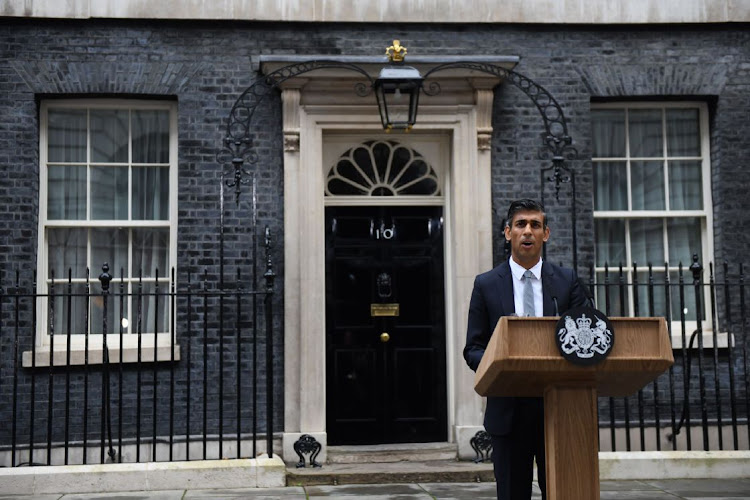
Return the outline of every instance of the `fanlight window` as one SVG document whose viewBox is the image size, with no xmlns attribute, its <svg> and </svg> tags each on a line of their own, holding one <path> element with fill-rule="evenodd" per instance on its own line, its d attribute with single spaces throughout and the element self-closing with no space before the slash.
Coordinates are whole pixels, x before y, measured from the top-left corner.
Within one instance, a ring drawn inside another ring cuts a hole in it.
<svg viewBox="0 0 750 500">
<path fill-rule="evenodd" d="M 345 152 L 331 168 L 327 178 L 326 196 L 402 196 L 406 195 L 429 196 L 441 196 L 439 180 L 434 169 L 420 153 L 394 141 L 372 140 L 363 143 Z"/>
</svg>

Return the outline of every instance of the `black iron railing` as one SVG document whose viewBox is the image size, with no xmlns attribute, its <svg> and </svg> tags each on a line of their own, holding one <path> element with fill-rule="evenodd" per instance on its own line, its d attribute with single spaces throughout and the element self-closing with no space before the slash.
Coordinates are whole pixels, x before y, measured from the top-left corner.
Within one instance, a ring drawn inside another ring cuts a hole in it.
<svg viewBox="0 0 750 500">
<path fill-rule="evenodd" d="M 274 401 L 273 362 L 274 273 L 269 261 L 259 290 L 238 271 L 232 280 L 188 273 L 177 283 L 173 270 L 168 280 L 153 278 L 148 288 L 143 277 L 131 281 L 111 276 L 108 264 L 97 279 L 73 280 L 70 272 L 65 280 L 50 279 L 43 294 L 38 291 L 35 272 L 25 281 L 21 272 L 15 272 L 11 282 L 0 290 L 0 422 L 0 466 L 80 464 L 88 463 L 199 460 L 253 457 L 264 452 L 273 457 Z"/>
<path fill-rule="evenodd" d="M 744 270 L 743 265 L 724 264 L 718 271 L 710 264 L 706 270 L 694 255 L 691 266 L 679 265 L 673 268 L 668 264 L 626 267 L 622 265 L 592 268 L 588 284 L 598 308 L 610 316 L 664 316 L 667 320 L 675 358 L 673 367 L 634 396 L 623 398 L 599 398 L 600 449 L 609 451 L 684 450 L 749 450 L 750 420 L 750 383 L 748 355 L 748 324 Z"/>
<path fill-rule="evenodd" d="M 238 270 L 230 280 L 189 272 L 177 283 L 173 274 L 157 286 L 145 287 L 142 278 L 132 282 L 110 275 L 106 267 L 97 279 L 85 280 L 81 287 L 71 278 L 50 281 L 46 293 L 38 293 L 35 274 L 25 281 L 17 271 L 0 291 L 0 422 L 0 466 L 196 460 L 248 457 L 273 453 L 274 406 L 273 269 L 267 262 L 263 289 L 251 289 Z M 750 381 L 748 355 L 748 322 L 744 271 L 742 265 L 703 268 L 696 259 L 690 267 L 621 266 L 592 269 L 588 286 L 598 306 L 610 316 L 665 316 L 676 355 L 673 367 L 635 395 L 625 398 L 599 398 L 600 448 L 604 451 L 749 449 Z"/>
</svg>

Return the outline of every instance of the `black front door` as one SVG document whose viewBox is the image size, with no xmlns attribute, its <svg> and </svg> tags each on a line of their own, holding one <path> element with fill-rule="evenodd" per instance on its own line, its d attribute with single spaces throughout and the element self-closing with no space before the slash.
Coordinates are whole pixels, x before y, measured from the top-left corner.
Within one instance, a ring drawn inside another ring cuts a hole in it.
<svg viewBox="0 0 750 500">
<path fill-rule="evenodd" d="M 442 207 L 327 207 L 326 214 L 327 430 L 329 444 L 366 444 L 447 441 L 447 427 L 444 307 Z"/>
</svg>

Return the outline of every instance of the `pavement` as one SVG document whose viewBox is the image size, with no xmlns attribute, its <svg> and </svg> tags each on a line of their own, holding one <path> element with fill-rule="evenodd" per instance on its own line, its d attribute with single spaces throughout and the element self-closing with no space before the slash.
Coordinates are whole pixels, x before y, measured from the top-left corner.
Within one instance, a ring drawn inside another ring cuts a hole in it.
<svg viewBox="0 0 750 500">
<path fill-rule="evenodd" d="M 467 483 L 415 483 L 290 486 L 282 488 L 258 489 L 199 489 L 141 492 L 111 493 L 24 495 L 5 495 L 0 491 L 0 500 L 196 500 L 200 499 L 223 500 L 303 500 L 319 498 L 327 498 L 339 500 L 427 500 L 431 499 L 450 500 L 482 500 L 495 498 L 495 484 L 491 482 Z M 601 481 L 601 500 L 750 500 L 750 477 L 746 479 L 686 479 L 664 480 Z M 534 482 L 532 499 L 541 499 L 538 485 Z"/>
</svg>

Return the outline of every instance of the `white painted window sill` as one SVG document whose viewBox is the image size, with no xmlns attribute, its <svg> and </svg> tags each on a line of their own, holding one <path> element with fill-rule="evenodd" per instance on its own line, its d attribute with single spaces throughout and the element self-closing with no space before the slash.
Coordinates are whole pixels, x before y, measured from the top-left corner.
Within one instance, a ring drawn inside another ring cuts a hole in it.
<svg viewBox="0 0 750 500">
<path fill-rule="evenodd" d="M 717 348 L 727 348 L 731 338 L 731 346 L 735 348 L 735 342 L 734 335 L 727 332 L 719 332 L 717 335 Z M 712 330 L 706 330 L 704 329 L 702 333 L 703 345 L 703 349 L 713 349 L 714 345 L 714 335 Z M 676 333 L 673 329 L 672 336 L 672 346 L 673 350 L 681 350 L 683 346 L 681 333 Z M 690 343 L 690 339 L 692 335 L 692 331 L 686 333 L 685 338 L 686 348 L 691 350 Z M 698 338 L 696 337 L 692 343 L 692 350 L 698 350 Z"/>
<path fill-rule="evenodd" d="M 103 349 L 99 346 L 89 348 L 87 361 L 85 349 L 77 348 L 70 350 L 70 362 L 68 363 L 68 350 L 54 350 L 54 356 L 50 356 L 49 346 L 41 346 L 36 349 L 34 367 L 49 367 L 51 357 L 55 366 L 64 366 L 103 365 Z M 174 345 L 173 358 L 169 346 L 160 346 L 155 349 L 151 346 L 140 348 L 140 359 L 141 363 L 163 362 L 180 361 L 180 345 Z M 139 358 L 139 351 L 137 347 L 126 347 L 122 352 L 122 363 L 137 363 Z M 120 348 L 109 348 L 109 361 L 111 365 L 120 363 Z M 22 367 L 27 368 L 32 368 L 32 351 L 24 351 L 22 357 Z"/>
</svg>

